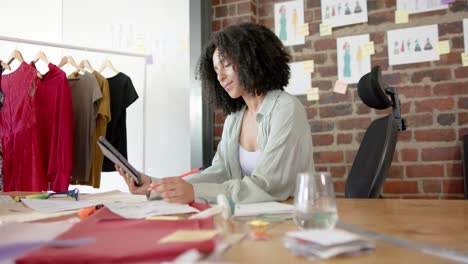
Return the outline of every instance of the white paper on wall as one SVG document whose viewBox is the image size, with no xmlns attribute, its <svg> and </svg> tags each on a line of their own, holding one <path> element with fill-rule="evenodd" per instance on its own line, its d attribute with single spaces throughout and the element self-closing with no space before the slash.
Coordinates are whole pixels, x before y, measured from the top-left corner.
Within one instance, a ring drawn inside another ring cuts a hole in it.
<svg viewBox="0 0 468 264">
<path fill-rule="evenodd" d="M 285 87 L 285 90 L 291 94 L 296 95 L 305 95 L 307 91 L 308 88 L 312 87 L 312 80 L 311 73 L 306 71 L 304 68 L 304 63 L 302 62 L 294 62 L 289 64 L 290 68 L 291 76 L 289 83 L 287 87 Z"/>
<path fill-rule="evenodd" d="M 364 55 L 361 47 L 364 43 L 368 43 L 370 38 L 368 33 L 363 35 L 349 36 L 347 37 L 337 38 L 337 63 L 338 79 L 348 84 L 357 83 L 362 76 L 367 73 L 371 71 L 371 63 L 369 55 Z"/>
<path fill-rule="evenodd" d="M 303 0 L 298 0 L 286 2 L 278 3 L 274 5 L 275 30 L 275 34 L 280 38 L 285 46 L 289 46 L 303 44 L 305 43 L 305 39 L 303 34 L 301 35 L 297 28 L 300 25 L 304 24 L 304 15 Z"/>
<path fill-rule="evenodd" d="M 354 24 L 368 21 L 367 6 L 367 0 L 321 0 L 321 6 L 322 22 L 332 25 L 332 27 L 336 27 Z"/>
<path fill-rule="evenodd" d="M 387 32 L 388 49 L 389 65 L 395 65 L 421 62 L 439 60 L 439 56 L 435 48 L 436 43 L 438 43 L 438 25 L 430 25 L 428 26 L 414 27 L 410 28 L 394 30 Z"/>
<path fill-rule="evenodd" d="M 445 9 L 449 8 L 447 4 L 442 4 L 442 0 L 397 0 L 397 9 L 400 10 L 406 10 L 410 14 L 426 12 L 437 10 Z"/>
<path fill-rule="evenodd" d="M 464 51 L 467 52 L 468 52 L 468 19 L 463 19 L 463 29 L 464 45 Z"/>
</svg>

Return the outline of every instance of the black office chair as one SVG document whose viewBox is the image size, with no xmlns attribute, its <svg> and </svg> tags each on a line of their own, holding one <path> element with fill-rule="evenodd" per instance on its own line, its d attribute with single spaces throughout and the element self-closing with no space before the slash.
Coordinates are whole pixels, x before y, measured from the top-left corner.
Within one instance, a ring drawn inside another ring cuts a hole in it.
<svg viewBox="0 0 468 264">
<path fill-rule="evenodd" d="M 382 189 L 392 161 L 397 141 L 397 137 L 398 131 L 402 131 L 406 129 L 405 120 L 401 117 L 400 104 L 397 92 L 393 87 L 386 86 L 382 83 L 381 76 L 381 70 L 379 66 L 375 66 L 371 72 L 360 78 L 358 85 L 358 94 L 361 99 L 367 106 L 377 109 L 385 109 L 392 107 L 394 111 L 386 116 L 373 121 L 367 129 L 361 143 L 346 182 L 345 193 L 345 198 L 377 198 L 381 197 Z"/>
</svg>

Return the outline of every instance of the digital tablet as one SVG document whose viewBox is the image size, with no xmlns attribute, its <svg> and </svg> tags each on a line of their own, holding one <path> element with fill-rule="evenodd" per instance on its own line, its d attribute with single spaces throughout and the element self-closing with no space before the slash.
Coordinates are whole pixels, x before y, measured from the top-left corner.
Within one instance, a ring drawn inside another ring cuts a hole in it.
<svg viewBox="0 0 468 264">
<path fill-rule="evenodd" d="M 102 136 L 100 136 L 97 143 L 104 155 L 105 156 L 115 164 L 122 168 L 126 173 L 132 177 L 134 181 L 136 186 L 141 186 L 142 182 L 141 181 L 140 172 L 135 169 L 120 152 L 116 149 Z"/>
</svg>

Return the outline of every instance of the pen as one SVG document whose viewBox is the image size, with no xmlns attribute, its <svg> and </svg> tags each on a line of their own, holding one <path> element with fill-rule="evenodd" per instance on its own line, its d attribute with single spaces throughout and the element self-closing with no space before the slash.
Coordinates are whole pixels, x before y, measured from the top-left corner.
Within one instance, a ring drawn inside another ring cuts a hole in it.
<svg viewBox="0 0 468 264">
<path fill-rule="evenodd" d="M 202 170 L 204 168 L 202 167 L 198 167 L 200 168 L 196 168 L 182 174 L 177 177 L 182 178 L 183 178 L 190 175 L 194 174 Z M 153 190 L 157 187 L 153 186 L 151 186 L 147 189 L 149 190 Z"/>
</svg>

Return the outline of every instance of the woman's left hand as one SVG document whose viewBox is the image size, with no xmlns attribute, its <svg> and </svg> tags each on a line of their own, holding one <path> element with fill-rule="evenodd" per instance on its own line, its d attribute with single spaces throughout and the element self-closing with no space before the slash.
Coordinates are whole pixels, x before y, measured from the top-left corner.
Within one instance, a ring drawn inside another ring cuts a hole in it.
<svg viewBox="0 0 468 264">
<path fill-rule="evenodd" d="M 194 192 L 192 184 L 191 184 L 184 180 L 176 176 L 177 177 L 169 177 L 160 179 L 153 183 L 152 183 L 150 188 L 155 188 L 154 190 L 162 196 L 166 202 L 173 203 L 187 204 L 194 201 Z"/>
</svg>

